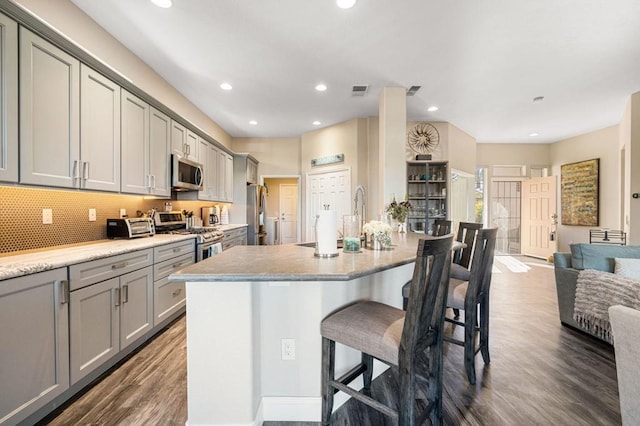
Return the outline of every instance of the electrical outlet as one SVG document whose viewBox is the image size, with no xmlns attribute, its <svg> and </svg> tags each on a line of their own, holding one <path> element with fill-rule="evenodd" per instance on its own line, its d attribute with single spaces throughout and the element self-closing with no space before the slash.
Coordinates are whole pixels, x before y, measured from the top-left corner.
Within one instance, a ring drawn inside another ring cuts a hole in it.
<svg viewBox="0 0 640 426">
<path fill-rule="evenodd" d="M 88 213 L 89 221 L 91 222 L 95 222 L 96 220 L 96 209 L 94 208 L 90 208 Z"/>
<path fill-rule="evenodd" d="M 42 223 L 45 224 L 52 224 L 53 222 L 53 220 L 52 209 L 43 209 L 42 212 Z"/>
<path fill-rule="evenodd" d="M 286 339 L 282 338 L 281 341 L 281 346 L 282 350 L 281 357 L 282 360 L 295 360 L 295 339 Z"/>
<path fill-rule="evenodd" d="M 123 218 L 127 216 L 126 209 L 122 208 L 120 210 L 120 218 Z"/>
</svg>

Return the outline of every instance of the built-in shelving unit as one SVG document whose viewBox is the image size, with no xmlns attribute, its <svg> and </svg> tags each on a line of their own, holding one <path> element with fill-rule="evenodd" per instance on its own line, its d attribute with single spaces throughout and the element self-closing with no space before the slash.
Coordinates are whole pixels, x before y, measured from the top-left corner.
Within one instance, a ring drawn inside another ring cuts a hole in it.
<svg viewBox="0 0 640 426">
<path fill-rule="evenodd" d="M 448 162 L 434 161 L 407 161 L 407 195 L 412 207 L 409 212 L 408 223 L 408 231 L 429 233 L 432 229 L 434 219 L 448 219 L 449 193 L 448 183 L 449 179 Z"/>
</svg>

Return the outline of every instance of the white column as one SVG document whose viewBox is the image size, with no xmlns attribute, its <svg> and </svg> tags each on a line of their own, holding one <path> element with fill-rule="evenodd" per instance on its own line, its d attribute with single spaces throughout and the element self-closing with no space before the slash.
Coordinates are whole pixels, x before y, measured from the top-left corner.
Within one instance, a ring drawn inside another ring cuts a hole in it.
<svg viewBox="0 0 640 426">
<path fill-rule="evenodd" d="M 403 200 L 406 190 L 406 155 L 405 151 L 406 143 L 406 87 L 389 87 L 383 89 L 380 95 L 379 102 L 379 175 L 378 179 L 379 196 L 377 210 L 383 211 L 385 205 L 389 203 L 394 194 L 398 200 Z"/>
</svg>

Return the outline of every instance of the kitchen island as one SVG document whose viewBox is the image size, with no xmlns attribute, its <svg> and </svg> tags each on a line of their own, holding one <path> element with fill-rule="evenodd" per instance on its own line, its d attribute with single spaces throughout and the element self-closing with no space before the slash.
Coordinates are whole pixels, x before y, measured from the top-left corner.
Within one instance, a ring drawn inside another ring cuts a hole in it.
<svg viewBox="0 0 640 426">
<path fill-rule="evenodd" d="M 393 233 L 392 248 L 379 251 L 364 249 L 359 253 L 343 253 L 333 258 L 314 258 L 314 248 L 292 244 L 279 246 L 239 246 L 172 274 L 170 280 L 187 281 L 187 350 L 188 424 L 257 424 L 269 420 L 294 421 L 316 421 L 320 420 L 321 392 L 320 382 L 321 352 L 320 321 L 336 309 L 359 300 L 374 300 L 402 307 L 401 287 L 412 277 L 418 239 L 425 235 Z M 359 353 L 347 348 L 336 346 L 336 375 L 340 374 L 359 362 Z M 374 374 L 385 370 L 381 363 L 374 368 Z M 345 401 L 337 394 L 336 406 Z"/>
</svg>

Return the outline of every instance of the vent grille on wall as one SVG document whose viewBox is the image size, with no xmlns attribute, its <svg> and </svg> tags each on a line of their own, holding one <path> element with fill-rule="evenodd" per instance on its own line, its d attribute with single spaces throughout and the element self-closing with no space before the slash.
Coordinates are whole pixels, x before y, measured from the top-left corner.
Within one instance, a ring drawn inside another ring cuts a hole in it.
<svg viewBox="0 0 640 426">
<path fill-rule="evenodd" d="M 352 88 L 352 96 L 364 96 L 368 90 L 368 85 L 354 85 Z"/>
<path fill-rule="evenodd" d="M 407 91 L 406 96 L 414 96 L 421 88 L 421 86 L 411 86 Z"/>
</svg>

